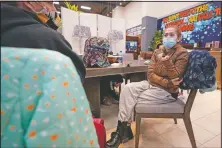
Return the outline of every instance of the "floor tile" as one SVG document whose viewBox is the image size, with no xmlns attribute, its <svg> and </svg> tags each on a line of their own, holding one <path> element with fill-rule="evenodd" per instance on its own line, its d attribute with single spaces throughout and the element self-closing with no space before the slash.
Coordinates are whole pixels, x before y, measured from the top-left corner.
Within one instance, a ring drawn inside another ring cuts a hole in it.
<svg viewBox="0 0 222 148">
<path fill-rule="evenodd" d="M 176 128 L 171 131 L 163 134 L 160 136 L 163 137 L 165 139 L 171 144 L 175 147 L 179 147 L 183 148 L 181 147 L 191 148 L 191 145 L 188 135 L 185 133 L 179 128 Z M 199 147 L 200 143 L 196 141 L 197 147 L 198 145 Z"/>
<path fill-rule="evenodd" d="M 172 148 L 172 146 L 168 141 L 164 139 L 160 136 L 153 135 L 149 135 L 148 137 L 140 135 L 139 144 L 139 148 Z M 135 147 L 135 141 L 134 139 L 132 140 L 127 143 L 123 144 L 123 147 L 130 148 L 130 147 L 133 148 Z"/>
<path fill-rule="evenodd" d="M 196 141 L 197 141 L 201 144 L 203 144 L 211 139 L 215 137 L 215 135 L 201 127 L 194 124 L 192 124 L 194 134 Z M 186 133 L 187 133 L 186 127 L 183 125 L 184 126 L 180 126 L 179 128 Z"/>
<path fill-rule="evenodd" d="M 148 119 L 148 120 L 146 119 L 145 121 L 148 125 L 147 126 L 155 130 L 158 134 L 162 134 L 172 130 L 173 129 L 178 127 L 176 126 L 178 125 L 174 124 L 174 120 L 172 119 Z"/>
<path fill-rule="evenodd" d="M 205 148 L 221 148 L 221 135 L 219 135 L 217 136 L 211 140 L 207 142 L 203 145 Z"/>
<path fill-rule="evenodd" d="M 197 120 L 192 123 L 194 123 L 199 126 L 200 126 L 214 134 L 217 135 L 221 133 L 221 112 L 219 111 L 214 113 L 213 113 L 203 118 Z"/>
<path fill-rule="evenodd" d="M 118 105 L 114 104 L 113 104 L 110 106 L 101 105 L 101 117 L 104 121 L 104 123 L 106 130 L 113 129 L 111 128 L 116 128 L 118 119 Z"/>
</svg>

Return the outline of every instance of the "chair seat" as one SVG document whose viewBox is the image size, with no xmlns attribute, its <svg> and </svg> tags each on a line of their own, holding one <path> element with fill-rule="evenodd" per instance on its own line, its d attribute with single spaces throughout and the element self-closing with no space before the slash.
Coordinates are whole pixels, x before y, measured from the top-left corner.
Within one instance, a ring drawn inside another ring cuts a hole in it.
<svg viewBox="0 0 222 148">
<path fill-rule="evenodd" d="M 136 113 L 184 113 L 184 111 L 185 103 L 179 99 L 178 98 L 175 102 L 164 104 L 146 104 L 138 103 L 135 108 Z"/>
</svg>

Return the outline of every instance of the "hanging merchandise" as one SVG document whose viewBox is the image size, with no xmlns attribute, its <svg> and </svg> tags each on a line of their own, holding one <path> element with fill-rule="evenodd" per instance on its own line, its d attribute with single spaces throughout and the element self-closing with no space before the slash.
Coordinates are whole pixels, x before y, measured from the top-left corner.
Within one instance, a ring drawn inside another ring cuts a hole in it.
<svg viewBox="0 0 222 148">
<path fill-rule="evenodd" d="M 120 31 L 116 30 L 112 30 L 110 31 L 109 31 L 108 35 L 108 39 L 111 40 L 116 41 L 124 39 L 123 38 L 123 33 Z"/>
<path fill-rule="evenodd" d="M 83 37 L 87 38 L 91 37 L 91 32 L 89 27 L 85 26 L 76 25 L 74 28 L 73 32 L 73 36 L 76 37 Z"/>
<path fill-rule="evenodd" d="M 105 67 L 110 66 L 110 63 L 108 62 L 108 58 L 107 58 L 110 45 L 108 40 L 106 38 L 98 37 L 94 37 L 87 39 L 85 43 L 84 54 L 83 60 L 85 67 Z"/>
</svg>

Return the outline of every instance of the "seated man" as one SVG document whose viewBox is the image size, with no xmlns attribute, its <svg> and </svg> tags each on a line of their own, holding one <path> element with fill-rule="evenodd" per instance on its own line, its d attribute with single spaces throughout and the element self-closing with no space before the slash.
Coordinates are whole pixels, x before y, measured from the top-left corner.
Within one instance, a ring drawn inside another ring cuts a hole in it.
<svg viewBox="0 0 222 148">
<path fill-rule="evenodd" d="M 118 121 L 117 130 L 111 134 L 111 139 L 107 141 L 107 147 L 117 148 L 121 143 L 123 143 L 133 138 L 133 135 L 130 126 L 132 119 L 135 105 L 138 103 L 151 104 L 162 104 L 171 102 L 176 101 L 178 94 L 178 85 L 182 82 L 181 78 L 186 68 L 188 61 L 188 54 L 187 50 L 183 48 L 180 44 L 178 44 L 181 39 L 181 32 L 179 28 L 175 26 L 170 26 L 164 31 L 163 40 L 163 44 L 164 48 L 160 49 L 156 49 L 152 57 L 151 62 L 148 66 L 148 80 L 134 83 L 130 83 L 126 85 L 120 95 Z"/>
</svg>

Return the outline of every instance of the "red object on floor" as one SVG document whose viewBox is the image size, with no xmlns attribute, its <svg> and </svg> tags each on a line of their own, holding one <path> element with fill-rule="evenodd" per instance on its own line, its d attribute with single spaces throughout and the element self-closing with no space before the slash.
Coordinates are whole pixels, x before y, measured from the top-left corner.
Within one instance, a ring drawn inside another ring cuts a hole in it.
<svg viewBox="0 0 222 148">
<path fill-rule="evenodd" d="M 105 148 L 106 140 L 106 131 L 104 125 L 104 120 L 99 118 L 93 118 L 94 125 L 96 130 L 97 135 L 100 147 L 101 148 Z"/>
</svg>

